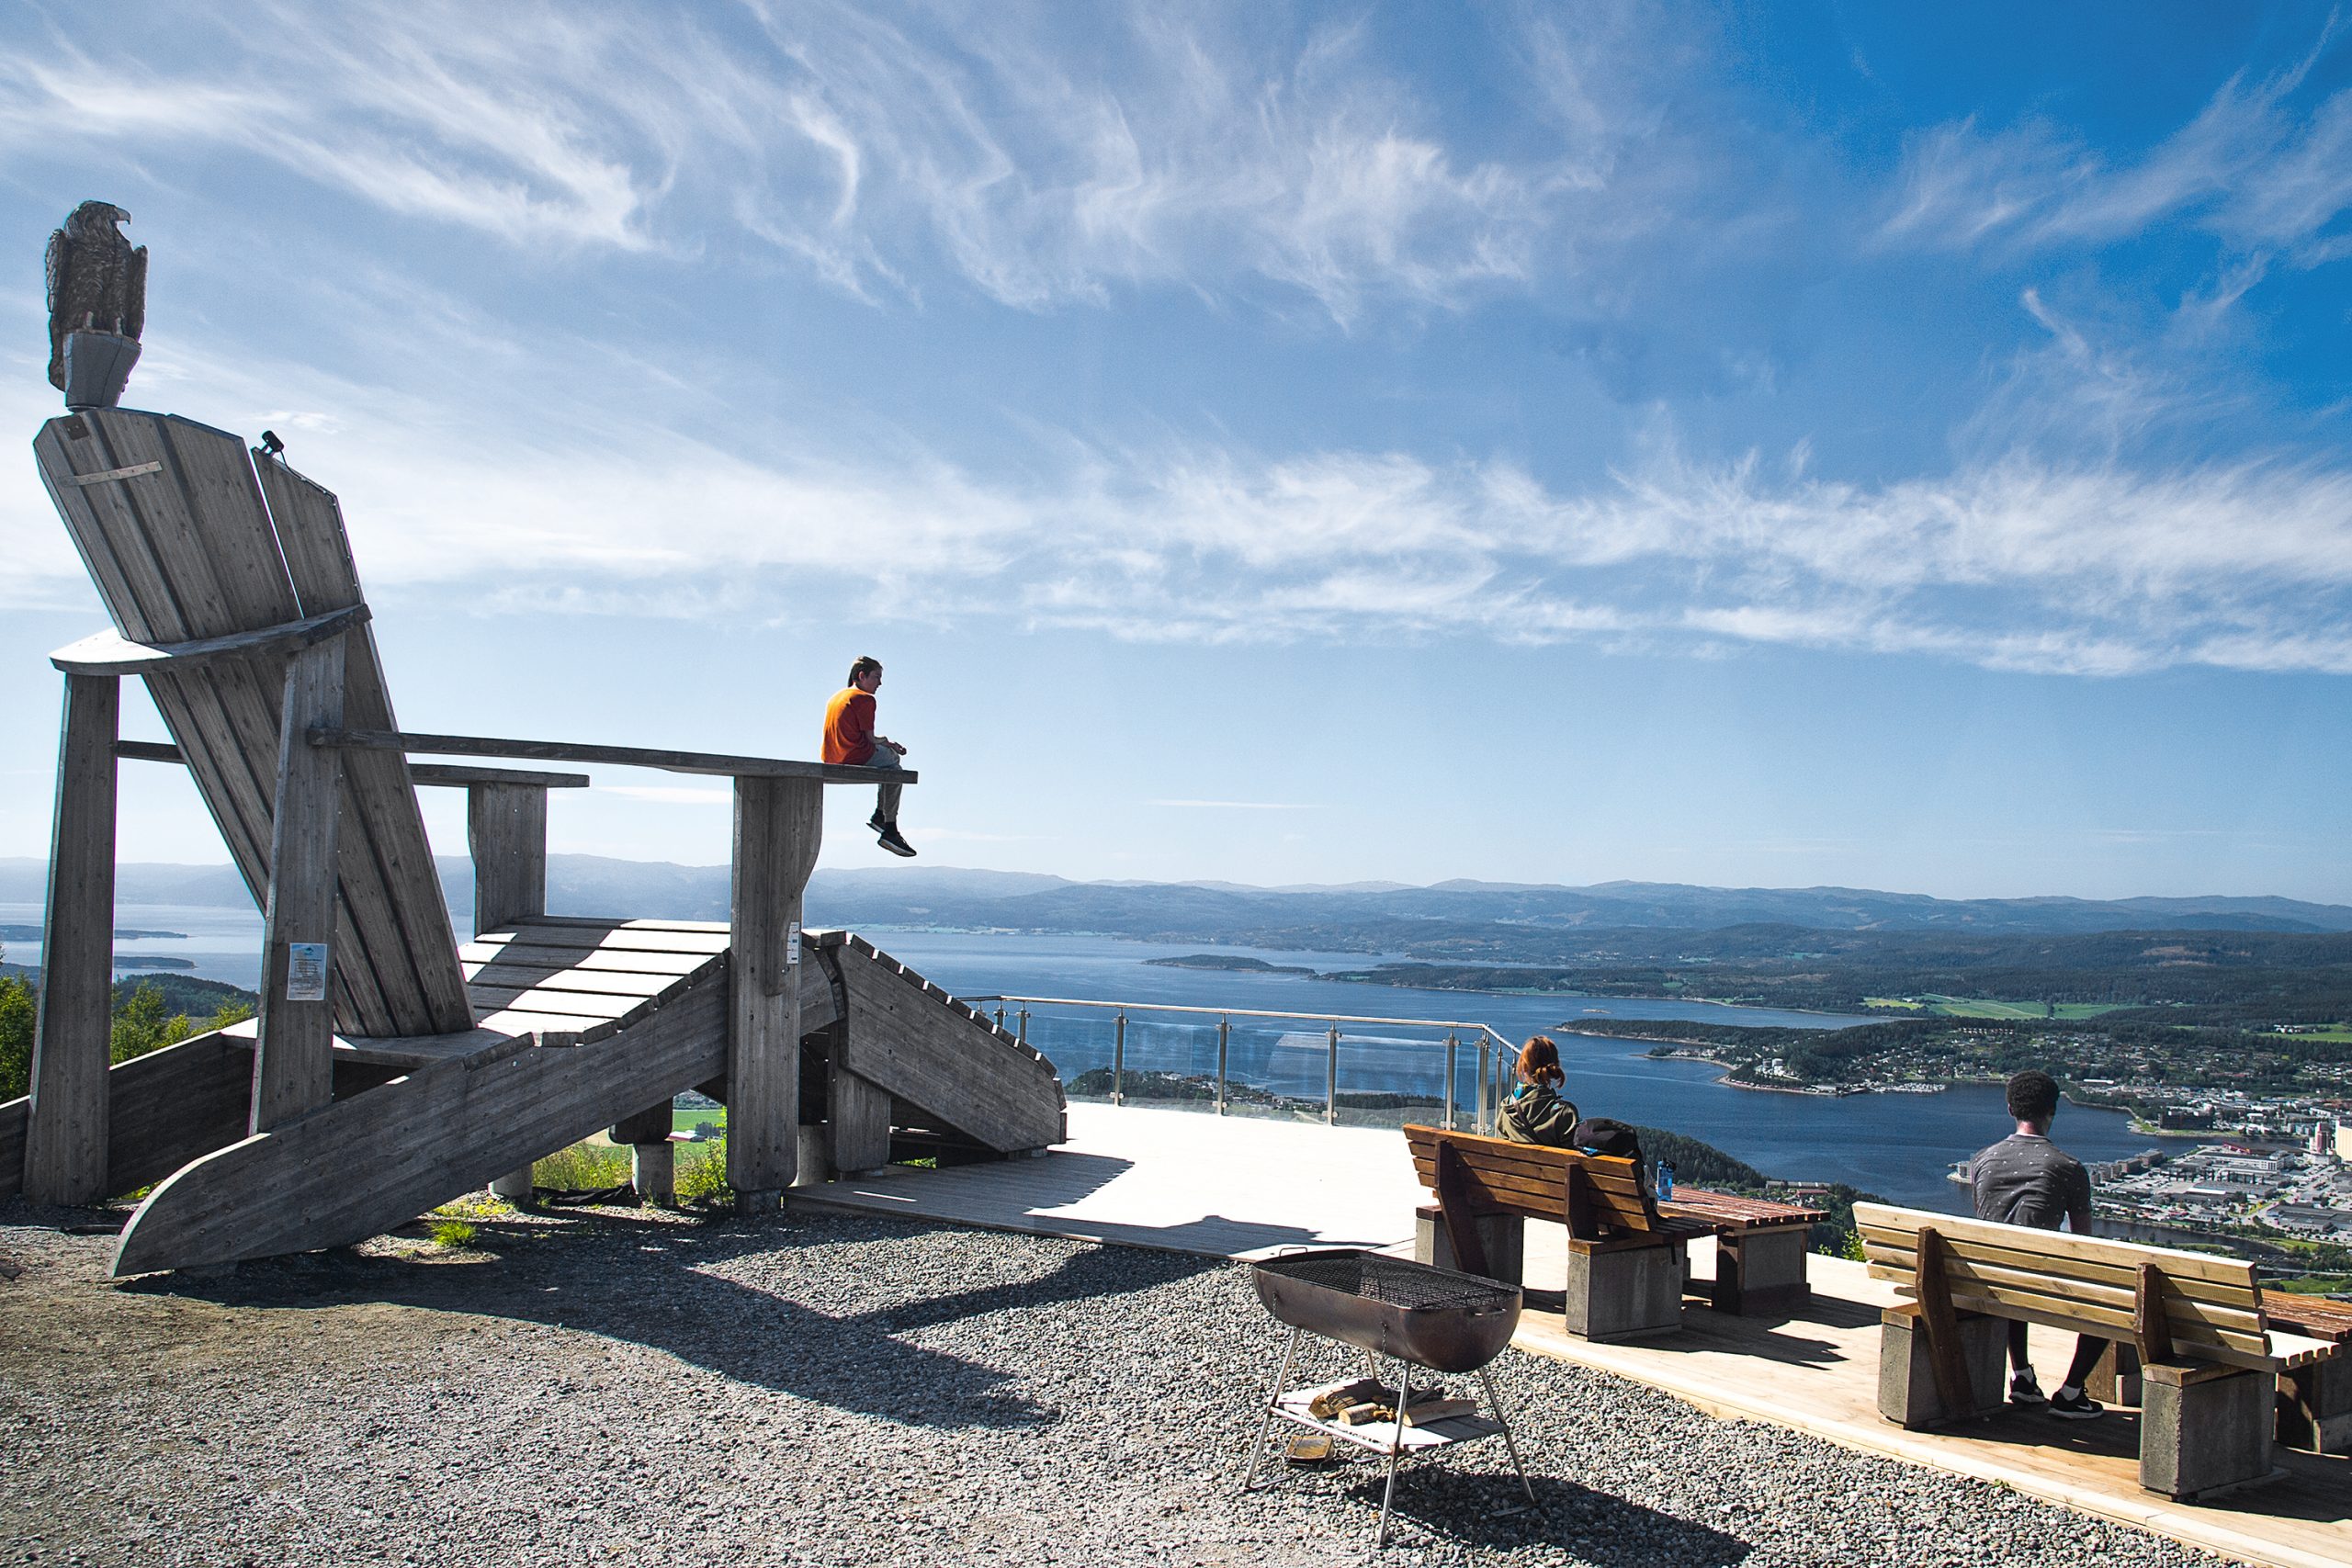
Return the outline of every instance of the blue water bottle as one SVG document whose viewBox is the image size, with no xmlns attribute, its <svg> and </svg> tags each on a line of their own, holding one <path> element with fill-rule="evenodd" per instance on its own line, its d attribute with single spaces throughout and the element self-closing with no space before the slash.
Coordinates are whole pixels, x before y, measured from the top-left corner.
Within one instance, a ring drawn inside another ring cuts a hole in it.
<svg viewBox="0 0 2352 1568">
<path fill-rule="evenodd" d="M 1674 1190 L 1674 1169 L 1670 1163 L 1662 1160 L 1657 1163 L 1656 1173 L 1657 1199 L 1661 1201 L 1672 1201 Z"/>
</svg>

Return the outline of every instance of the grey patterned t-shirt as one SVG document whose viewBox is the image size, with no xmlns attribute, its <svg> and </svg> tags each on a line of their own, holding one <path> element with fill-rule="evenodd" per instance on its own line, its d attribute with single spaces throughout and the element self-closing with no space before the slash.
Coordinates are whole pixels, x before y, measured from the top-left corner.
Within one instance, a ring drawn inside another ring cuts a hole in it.
<svg viewBox="0 0 2352 1568">
<path fill-rule="evenodd" d="M 2045 1136 L 2016 1134 L 1975 1155 L 1967 1168 L 1977 1217 L 1983 1220 L 2055 1230 L 2067 1216 L 2076 1216 L 2086 1231 L 2091 1206 L 2091 1190 L 2087 1172 L 2080 1162 L 2059 1149 Z"/>
</svg>

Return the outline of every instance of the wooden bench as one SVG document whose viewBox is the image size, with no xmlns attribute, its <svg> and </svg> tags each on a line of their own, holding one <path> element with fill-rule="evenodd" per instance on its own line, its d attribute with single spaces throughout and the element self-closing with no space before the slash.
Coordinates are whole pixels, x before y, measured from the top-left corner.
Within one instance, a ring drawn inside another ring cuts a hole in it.
<svg viewBox="0 0 2352 1568">
<path fill-rule="evenodd" d="M 1884 1417 L 1912 1429 L 1991 1415 L 2006 1406 L 2007 1321 L 2020 1321 L 2114 1341 L 2135 1356 L 2141 1386 L 2141 1484 L 2181 1501 L 2208 1496 L 2271 1476 L 2278 1380 L 2336 1356 L 2336 1346 L 2272 1329 L 2251 1263 L 2214 1256 L 1874 1204 L 1855 1206 L 1871 1273 L 1916 1299 L 1883 1312 L 1879 1404 Z"/>
<path fill-rule="evenodd" d="M 1634 1160 L 1533 1145 L 1419 1125 L 1403 1128 L 1421 1182 L 1437 1195 L 1438 1203 L 1418 1211 L 1416 1254 L 1418 1259 L 1517 1284 L 1523 1274 L 1523 1220 L 1531 1218 L 1564 1224 L 1569 1233 L 1565 1314 L 1568 1333 L 1598 1341 L 1672 1332 L 1679 1326 L 1688 1240 L 1709 1233 L 1705 1223 L 1663 1215 L 1645 1191 Z"/>
</svg>

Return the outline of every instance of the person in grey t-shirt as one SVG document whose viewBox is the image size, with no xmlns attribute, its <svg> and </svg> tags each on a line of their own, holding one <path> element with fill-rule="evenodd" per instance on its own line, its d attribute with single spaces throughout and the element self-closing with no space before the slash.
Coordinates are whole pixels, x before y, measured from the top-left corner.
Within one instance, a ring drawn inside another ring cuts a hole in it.
<svg viewBox="0 0 2352 1568">
<path fill-rule="evenodd" d="M 1978 1219 L 2055 1231 L 2066 1225 L 2080 1235 L 2089 1233 L 2092 1219 L 2091 1187 L 2083 1164 L 2052 1145 L 2047 1134 L 2061 1098 L 2056 1082 L 2048 1074 L 2029 1068 L 2008 1079 L 2006 1102 L 2017 1127 L 2010 1136 L 1977 1153 L 1966 1168 Z M 2018 1404 L 2047 1404 L 2051 1415 L 2076 1420 L 2102 1416 L 2105 1408 L 2088 1397 L 2083 1385 L 2107 1347 L 2103 1338 L 2081 1335 L 2064 1382 L 2053 1394 L 2043 1396 L 2030 1359 L 2028 1324 L 2013 1320 L 2009 1325 L 2009 1359 L 2014 1369 L 2009 1399 Z"/>
</svg>

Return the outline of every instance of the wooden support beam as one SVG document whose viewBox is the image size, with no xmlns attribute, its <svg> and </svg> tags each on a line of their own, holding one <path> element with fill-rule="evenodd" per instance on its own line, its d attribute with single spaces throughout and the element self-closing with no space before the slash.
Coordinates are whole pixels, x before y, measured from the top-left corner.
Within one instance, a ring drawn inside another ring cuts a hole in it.
<svg viewBox="0 0 2352 1568">
<path fill-rule="evenodd" d="M 728 1179 L 744 1212 L 772 1211 L 797 1172 L 802 897 L 821 841 L 823 788 L 812 778 L 745 776 L 736 778 L 731 903 L 730 1005 L 728 1043 L 729 1110 Z"/>
<path fill-rule="evenodd" d="M 263 1134 L 327 1104 L 332 1095 L 333 987 L 342 765 L 339 752 L 305 743 L 311 728 L 339 726 L 343 706 L 345 643 L 338 637 L 296 653 L 287 667 L 275 805 L 251 1129 Z M 293 964 L 297 943 L 311 962 Z"/>
<path fill-rule="evenodd" d="M 474 932 L 476 936 L 545 914 L 547 871 L 547 791 L 539 786 L 483 783 L 468 788 L 468 835 L 474 872 Z"/>
<path fill-rule="evenodd" d="M 2157 1264 L 2143 1261 L 2138 1264 L 2133 1309 L 2133 1341 L 2143 1365 L 2150 1365 L 2170 1359 L 2175 1352 L 2164 1294 L 2164 1273 Z"/>
<path fill-rule="evenodd" d="M 1973 1399 L 1957 1317 L 1945 1271 L 1945 1242 L 1940 1233 L 1931 1227 L 1921 1227 L 1917 1234 L 1917 1266 L 1916 1290 L 1921 1326 L 1926 1333 L 1930 1367 L 1939 1394 L 1947 1411 L 1957 1413 L 1973 1408 Z"/>
<path fill-rule="evenodd" d="M 746 778 L 809 780 L 828 784 L 874 785 L 881 782 L 917 783 L 917 772 L 795 761 L 577 743 L 344 728 L 339 726 L 321 726 L 309 737 L 311 744 L 325 748 L 400 751 L 413 754 L 530 759 L 640 767 L 653 770 Z"/>
<path fill-rule="evenodd" d="M 1570 1237 L 1580 1239 L 1597 1239 L 1600 1234 L 1594 1213 L 1593 1187 L 1589 1174 L 1581 1163 L 1570 1164 L 1565 1175 L 1565 1223 Z M 1448 1145 L 1441 1144 L 1442 1150 Z"/>
<path fill-rule="evenodd" d="M 97 633 L 51 654 L 53 666 L 66 672 L 116 676 L 182 671 L 223 658 L 244 658 L 262 653 L 287 654 L 333 639 L 369 620 L 369 612 L 365 604 L 356 604 L 324 614 L 253 630 L 193 640 L 150 643 L 128 638 L 112 630 Z"/>
<path fill-rule="evenodd" d="M 1436 1190 L 1440 1201 L 1441 1215 L 1453 1252 L 1455 1269 L 1483 1277 L 1490 1273 L 1489 1259 L 1476 1224 L 1477 1207 L 1473 1198 L 1469 1174 L 1458 1151 L 1448 1145 L 1440 1145 L 1436 1165 Z"/>
<path fill-rule="evenodd" d="M 610 1127 L 608 1136 L 613 1144 L 628 1145 L 668 1141 L 674 1128 L 673 1098 L 670 1098 L 621 1119 Z"/>
<path fill-rule="evenodd" d="M 420 786 L 465 787 L 488 784 L 530 785 L 550 789 L 588 788 L 593 781 L 588 774 L 448 764 L 412 764 L 408 772 L 413 782 Z M 179 747 L 168 742 L 119 740 L 113 750 L 118 759 L 147 761 L 186 766 L 187 758 Z"/>
<path fill-rule="evenodd" d="M 38 1016 L 21 1189 L 33 1202 L 86 1203 L 103 1197 L 108 1158 L 108 1084 L 112 937 L 117 819 L 117 771 L 113 750 L 119 727 L 119 681 L 111 675 L 67 674 L 42 946 L 44 980 Z"/>
</svg>

